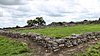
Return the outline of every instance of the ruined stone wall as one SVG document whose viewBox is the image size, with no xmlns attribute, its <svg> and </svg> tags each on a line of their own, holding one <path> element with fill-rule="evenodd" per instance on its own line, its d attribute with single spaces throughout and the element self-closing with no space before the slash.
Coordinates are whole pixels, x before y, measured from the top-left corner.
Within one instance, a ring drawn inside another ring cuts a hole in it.
<svg viewBox="0 0 100 56">
<path fill-rule="evenodd" d="M 80 34 L 76 34 L 69 36 L 59 39 L 51 38 L 46 36 L 38 35 L 40 34 L 26 33 L 20 33 L 16 32 L 6 31 L 0 30 L 0 35 L 9 36 L 7 37 L 16 38 L 26 38 L 27 40 L 27 38 L 31 41 L 33 42 L 34 40 L 36 42 L 47 49 L 47 50 L 51 50 L 55 52 L 55 51 L 59 51 L 61 49 L 65 47 L 71 47 L 76 46 L 80 44 L 85 43 L 91 40 L 96 40 L 100 39 L 100 32 L 91 32 Z"/>
</svg>

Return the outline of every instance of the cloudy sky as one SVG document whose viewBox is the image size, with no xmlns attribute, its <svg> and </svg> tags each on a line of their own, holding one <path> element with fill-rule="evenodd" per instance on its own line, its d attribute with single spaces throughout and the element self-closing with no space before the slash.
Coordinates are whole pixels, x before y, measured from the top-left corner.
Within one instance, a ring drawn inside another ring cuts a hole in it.
<svg viewBox="0 0 100 56">
<path fill-rule="evenodd" d="M 15 26 L 17 25 L 22 26 L 26 25 L 26 21 L 30 19 L 34 19 L 35 17 L 42 16 L 47 23 L 47 24 L 52 22 L 53 21 L 67 21 L 65 22 L 74 21 L 81 21 L 85 19 L 92 20 L 98 19 L 100 16 L 100 0 L 0 0 L 0 27 L 10 27 Z"/>
</svg>

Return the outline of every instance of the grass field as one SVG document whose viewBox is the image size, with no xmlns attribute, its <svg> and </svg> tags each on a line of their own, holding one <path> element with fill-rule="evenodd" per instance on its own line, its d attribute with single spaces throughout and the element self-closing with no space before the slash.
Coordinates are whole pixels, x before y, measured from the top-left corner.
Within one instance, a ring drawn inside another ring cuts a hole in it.
<svg viewBox="0 0 100 56">
<path fill-rule="evenodd" d="M 25 43 L 20 42 L 13 40 L 10 39 L 3 36 L 0 36 L 0 56 L 28 56 L 32 55 L 28 52 L 30 52 L 30 50 Z"/>
<path fill-rule="evenodd" d="M 100 42 L 95 45 L 90 47 L 86 50 L 87 51 L 83 53 L 79 53 L 73 56 L 100 56 Z"/>
<path fill-rule="evenodd" d="M 89 25 L 80 25 L 69 27 L 61 27 L 47 28 L 42 29 L 28 30 L 15 30 L 18 32 L 23 32 L 27 33 L 30 32 L 37 33 L 51 37 L 55 37 L 59 38 L 71 35 L 72 34 L 78 34 L 86 32 L 95 32 L 100 31 L 100 24 L 91 24 Z"/>
</svg>

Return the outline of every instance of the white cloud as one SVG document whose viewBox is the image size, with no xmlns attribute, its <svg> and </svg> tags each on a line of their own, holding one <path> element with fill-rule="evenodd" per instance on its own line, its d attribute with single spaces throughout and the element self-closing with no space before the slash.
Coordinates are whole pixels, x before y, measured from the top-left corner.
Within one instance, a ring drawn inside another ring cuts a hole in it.
<svg viewBox="0 0 100 56">
<path fill-rule="evenodd" d="M 18 25 L 22 26 L 25 25 L 27 20 L 29 19 L 33 19 L 38 16 L 41 16 L 45 18 L 43 19 L 45 19 L 47 23 L 51 23 L 53 21 L 78 21 L 86 19 L 92 20 L 94 19 L 98 19 L 100 16 L 100 1 L 98 0 L 2 0 L 2 1 L 0 0 L 0 24 L 2 24 L 4 25 L 0 25 L 0 27 L 5 27 Z"/>
<path fill-rule="evenodd" d="M 26 3 L 26 0 L 0 0 L 0 4 L 7 5 L 17 5 Z"/>
</svg>

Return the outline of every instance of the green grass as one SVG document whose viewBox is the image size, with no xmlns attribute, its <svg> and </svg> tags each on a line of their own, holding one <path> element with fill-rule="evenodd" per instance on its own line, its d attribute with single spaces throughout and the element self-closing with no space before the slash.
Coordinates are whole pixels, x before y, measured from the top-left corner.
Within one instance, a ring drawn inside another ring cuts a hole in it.
<svg viewBox="0 0 100 56">
<path fill-rule="evenodd" d="M 74 56 L 100 56 L 100 42 L 95 45 L 88 48 L 86 52 L 82 53 L 75 54 Z"/>
<path fill-rule="evenodd" d="M 23 32 L 27 33 L 30 32 L 37 33 L 51 37 L 57 37 L 58 38 L 68 36 L 72 34 L 78 34 L 86 32 L 95 32 L 100 31 L 100 24 L 91 24 L 89 25 L 80 25 L 69 27 L 61 27 L 47 28 L 42 29 L 28 30 L 15 30 L 18 32 Z"/>
<path fill-rule="evenodd" d="M 9 38 L 2 36 L 0 36 L 0 56 L 30 56 L 31 54 L 30 53 L 30 49 L 26 46 L 28 45 L 22 42 L 19 42 L 15 40 L 13 40 Z"/>
</svg>

